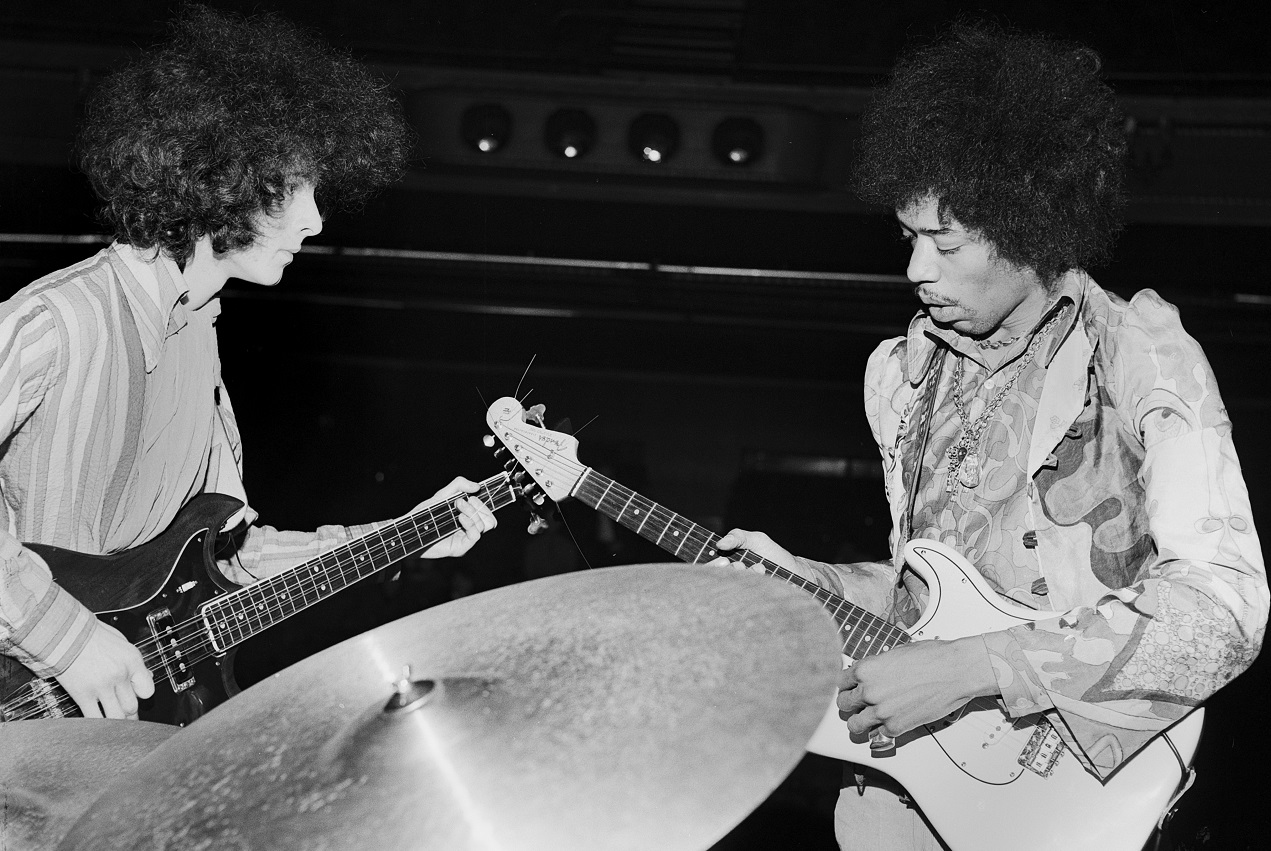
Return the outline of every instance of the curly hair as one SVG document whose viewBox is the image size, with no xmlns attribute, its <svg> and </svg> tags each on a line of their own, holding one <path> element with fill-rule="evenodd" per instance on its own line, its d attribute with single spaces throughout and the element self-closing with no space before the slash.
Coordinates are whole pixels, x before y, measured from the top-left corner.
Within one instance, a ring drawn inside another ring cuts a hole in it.
<svg viewBox="0 0 1271 851">
<path fill-rule="evenodd" d="M 1065 272 L 1108 260 L 1122 226 L 1124 163 L 1127 147 L 1124 118 L 1112 89 L 1100 79 L 1100 57 L 1088 48 L 1040 35 L 1027 34 L 990 24 L 961 22 L 936 42 L 906 53 L 865 111 L 854 181 L 861 199 L 900 211 L 927 199 L 935 199 L 942 223 L 952 219 L 986 239 L 1001 259 L 1032 270 L 1051 287 Z"/>
<path fill-rule="evenodd" d="M 313 183 L 322 210 L 351 209 L 401 175 L 410 152 L 411 134 L 397 99 L 360 64 L 270 12 L 246 17 L 191 4 L 178 14 L 167 41 L 106 78 L 90 95 L 78 140 L 79 164 L 102 202 L 99 218 L 118 240 L 142 248 L 157 248 L 183 265 L 201 236 L 210 235 L 214 252 L 223 253 L 252 245 L 260 215 L 280 209 L 290 191 L 303 182 Z"/>
</svg>

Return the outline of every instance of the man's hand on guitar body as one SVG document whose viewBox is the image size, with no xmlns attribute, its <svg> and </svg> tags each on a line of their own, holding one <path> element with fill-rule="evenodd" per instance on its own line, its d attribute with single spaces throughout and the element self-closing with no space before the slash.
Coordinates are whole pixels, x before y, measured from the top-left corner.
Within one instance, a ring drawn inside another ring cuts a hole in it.
<svg viewBox="0 0 1271 851">
<path fill-rule="evenodd" d="M 138 698 L 150 698 L 154 693 L 154 681 L 142 658 L 140 651 L 112 626 L 98 620 L 93 632 L 80 654 L 56 679 L 76 703 L 85 718 L 138 719 Z"/>
<path fill-rule="evenodd" d="M 893 738 L 905 732 L 948 716 L 974 698 L 998 694 L 998 690 L 983 637 L 971 636 L 950 641 L 932 640 L 916 641 L 855 662 L 843 671 L 837 703 L 851 733 L 865 735 L 877 730 Z"/>
<path fill-rule="evenodd" d="M 457 500 L 458 518 L 462 530 L 439 541 L 420 554 L 420 558 L 432 559 L 462 556 L 480 539 L 482 534 L 494 528 L 497 522 L 490 508 L 479 499 L 470 497 Z M 462 477 L 457 477 L 415 508 L 412 513 L 428 505 L 440 502 L 463 493 L 476 493 L 481 485 Z"/>
<path fill-rule="evenodd" d="M 998 694 L 998 690 L 985 644 L 980 635 L 950 641 L 930 640 L 913 642 L 860 660 L 844 669 L 837 703 L 851 733 L 865 735 L 877 731 L 894 738 L 905 732 L 948 716 L 974 698 Z M 814 583 L 818 579 L 790 553 L 762 532 L 733 529 L 716 542 L 722 552 L 745 549 Z M 723 556 L 709 563 L 716 566 L 732 565 L 742 569 L 746 567 Z M 760 566 L 748 569 L 764 572 Z"/>
</svg>

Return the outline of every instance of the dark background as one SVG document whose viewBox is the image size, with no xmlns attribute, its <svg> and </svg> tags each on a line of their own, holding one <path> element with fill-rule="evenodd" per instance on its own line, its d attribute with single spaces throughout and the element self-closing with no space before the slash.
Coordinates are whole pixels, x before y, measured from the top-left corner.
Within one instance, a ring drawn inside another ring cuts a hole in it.
<svg viewBox="0 0 1271 851">
<path fill-rule="evenodd" d="M 1123 296 L 1151 286 L 1180 307 L 1185 325 L 1203 344 L 1221 381 L 1258 519 L 1266 518 L 1268 449 L 1258 437 L 1271 400 L 1264 378 L 1271 306 L 1266 261 L 1271 209 L 1271 79 L 1264 68 L 1271 17 L 1264 4 L 1133 2 L 864 3 L 845 0 L 615 0 L 604 2 L 211 2 L 222 9 L 275 9 L 362 57 L 393 82 L 420 137 L 415 164 L 405 179 L 358 214 L 334 217 L 274 290 L 231 284 L 220 323 L 224 371 L 244 433 L 248 487 L 263 520 L 285 529 L 395 517 L 457 474 L 482 479 L 500 468 L 482 443 L 486 405 L 514 392 L 581 429 L 579 459 L 709 528 L 760 527 L 798 553 L 841 560 L 884 556 L 887 523 L 875 453 L 859 403 L 865 357 L 881 338 L 901 333 L 914 307 L 903 278 L 905 255 L 887 216 L 859 205 L 844 186 L 858 108 L 903 45 L 963 16 L 981 16 L 1069 36 L 1096 46 L 1133 122 L 1130 223 L 1112 262 L 1094 277 Z M 139 1 L 9 3 L 0 10 L 0 280 L 4 293 L 97 250 L 92 197 L 68 155 L 79 104 L 99 76 L 160 35 L 174 3 Z M 350 590 L 241 647 L 237 661 L 244 686 L 333 643 L 429 605 L 525 579 L 589 566 L 668 561 L 661 551 L 577 505 L 567 505 L 546 534 L 530 538 L 518 507 L 465 559 L 428 563 Z M 1175 848 L 1238 849 L 1263 847 L 1266 666 L 1261 662 L 1211 701 L 1195 785 L 1168 836 Z M 829 821 L 838 770 L 829 760 L 811 757 L 720 846 L 834 848 Z M 669 114 L 682 127 L 681 152 L 659 167 L 631 159 L 623 144 L 629 117 L 645 109 Z M 558 107 L 585 108 L 598 117 L 596 150 L 574 162 L 552 156 L 542 142 L 541 116 Z M 765 154 L 740 170 L 711 159 L 708 128 L 722 115 L 754 116 L 766 132 Z M 458 117 L 469 104 L 500 102 L 513 118 L 510 139 L 491 156 L 464 146 Z"/>
</svg>

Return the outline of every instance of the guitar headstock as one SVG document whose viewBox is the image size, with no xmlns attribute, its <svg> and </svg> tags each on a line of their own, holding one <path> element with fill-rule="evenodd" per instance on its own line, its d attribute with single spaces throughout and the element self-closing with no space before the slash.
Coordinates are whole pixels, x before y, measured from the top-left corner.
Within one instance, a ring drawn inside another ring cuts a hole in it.
<svg viewBox="0 0 1271 851">
<path fill-rule="evenodd" d="M 568 498 L 586 469 L 577 459 L 577 439 L 570 435 L 547 429 L 542 425 L 542 406 L 536 406 L 527 412 L 517 399 L 504 396 L 491 405 L 487 412 L 487 423 L 497 441 L 507 449 L 515 463 L 529 475 L 548 497 L 558 502 Z"/>
</svg>

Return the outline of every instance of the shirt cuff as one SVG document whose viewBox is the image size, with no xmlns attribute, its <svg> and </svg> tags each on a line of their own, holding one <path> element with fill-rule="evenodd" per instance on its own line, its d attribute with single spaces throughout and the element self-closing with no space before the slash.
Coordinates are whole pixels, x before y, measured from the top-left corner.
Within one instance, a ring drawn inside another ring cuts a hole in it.
<svg viewBox="0 0 1271 851">
<path fill-rule="evenodd" d="M 1055 708 L 1051 698 L 1036 677 L 1018 642 L 1010 630 L 986 633 L 982 636 L 985 644 L 1001 696 L 1002 703 L 1008 715 L 1017 718 Z"/>
<path fill-rule="evenodd" d="M 54 583 L 50 583 L 45 594 L 24 624 L 13 630 L 9 653 L 40 678 L 54 677 L 63 673 L 80 654 L 96 627 L 97 622 L 93 613 L 66 591 Z"/>
</svg>

